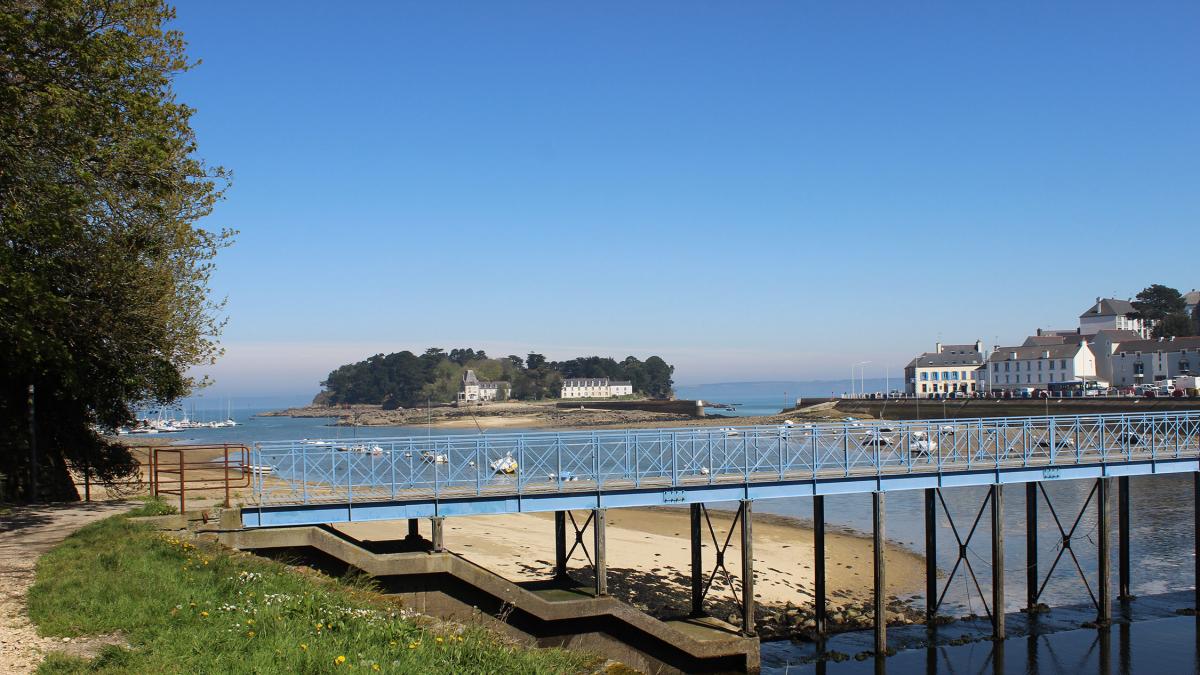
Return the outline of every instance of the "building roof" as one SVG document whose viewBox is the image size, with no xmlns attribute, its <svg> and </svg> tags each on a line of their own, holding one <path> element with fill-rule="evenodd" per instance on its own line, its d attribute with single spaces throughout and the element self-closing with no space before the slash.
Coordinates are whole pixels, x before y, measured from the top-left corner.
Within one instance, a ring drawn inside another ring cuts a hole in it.
<svg viewBox="0 0 1200 675">
<path fill-rule="evenodd" d="M 993 352 L 988 359 L 989 362 L 1000 362 L 1012 360 L 1014 352 L 1016 360 L 1023 360 L 1045 358 L 1073 358 L 1080 350 L 1082 343 L 1072 341 L 1071 343 L 1065 344 L 1000 347 Z"/>
<path fill-rule="evenodd" d="M 562 387 L 598 387 L 609 386 L 610 382 L 608 378 L 569 378 L 562 381 Z"/>
<path fill-rule="evenodd" d="M 971 345 L 972 349 L 968 352 L 926 352 L 910 361 L 907 367 L 942 367 L 959 365 L 968 366 L 977 366 L 983 362 L 982 354 L 974 350 L 974 345 Z"/>
<path fill-rule="evenodd" d="M 475 374 L 473 370 L 469 369 L 464 372 L 462 379 L 462 383 L 464 386 L 469 385 L 479 385 L 479 381 Z"/>
<path fill-rule="evenodd" d="M 1114 344 L 1123 343 L 1131 340 L 1135 341 L 1144 340 L 1143 336 L 1139 333 L 1135 331 L 1124 329 L 1105 329 L 1097 332 L 1094 338 L 1105 337 Z"/>
<path fill-rule="evenodd" d="M 1126 315 L 1136 312 L 1136 310 L 1130 301 L 1110 298 L 1097 298 L 1096 303 L 1086 311 L 1080 315 L 1080 319 L 1087 318 Z"/>
<path fill-rule="evenodd" d="M 1200 304 L 1200 292 L 1194 289 L 1187 293 L 1183 294 L 1185 304 L 1189 306 L 1194 306 Z"/>
<path fill-rule="evenodd" d="M 623 386 L 632 386 L 632 381 L 610 381 L 609 385 L 614 387 Z"/>
<path fill-rule="evenodd" d="M 1159 339 L 1140 339 L 1121 342 L 1119 346 L 1119 352 L 1172 352 L 1184 350 L 1195 351 L 1200 351 L 1200 335 L 1191 337 L 1182 337 Z"/>
<path fill-rule="evenodd" d="M 1067 339 L 1062 335 L 1037 335 L 1027 337 L 1022 346 L 1039 346 L 1065 344 Z"/>
</svg>

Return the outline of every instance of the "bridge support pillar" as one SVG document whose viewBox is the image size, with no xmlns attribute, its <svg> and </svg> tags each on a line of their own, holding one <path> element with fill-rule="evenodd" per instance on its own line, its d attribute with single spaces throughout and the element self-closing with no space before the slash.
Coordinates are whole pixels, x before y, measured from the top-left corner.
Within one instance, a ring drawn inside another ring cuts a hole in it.
<svg viewBox="0 0 1200 675">
<path fill-rule="evenodd" d="M 1118 480 L 1118 507 L 1119 587 L 1118 596 L 1121 601 L 1126 602 L 1133 599 L 1131 591 L 1130 556 L 1130 488 L 1128 476 L 1120 476 Z"/>
<path fill-rule="evenodd" d="M 1026 510 L 1026 581 L 1027 597 L 1026 604 L 1029 619 L 1033 620 L 1036 615 L 1036 608 L 1038 601 L 1039 574 L 1038 567 L 1038 488 L 1037 482 L 1028 482 L 1026 486 L 1025 506 Z"/>
<path fill-rule="evenodd" d="M 1004 640 L 1006 636 L 1005 613 L 1005 589 L 1004 566 L 1005 560 L 1003 526 L 1004 522 L 1003 499 L 1003 485 L 994 483 L 991 487 L 991 519 L 992 551 L 992 604 L 993 636 L 998 640 Z"/>
<path fill-rule="evenodd" d="M 608 595 L 605 530 L 606 516 L 606 509 L 602 508 L 593 509 L 594 560 L 595 576 L 595 596 L 600 597 Z"/>
<path fill-rule="evenodd" d="M 444 517 L 437 516 L 431 518 L 431 534 L 432 548 L 434 552 L 444 552 Z"/>
<path fill-rule="evenodd" d="M 419 519 L 415 518 L 408 518 L 408 530 L 406 540 L 411 541 L 416 541 L 421 539 L 419 531 Z"/>
<path fill-rule="evenodd" d="M 1109 512 L 1109 494 L 1111 490 L 1112 478 L 1098 478 L 1097 483 L 1097 501 L 1098 515 L 1097 519 L 1098 553 L 1098 589 L 1098 624 L 1107 625 L 1111 620 L 1111 569 L 1110 538 L 1111 530 Z"/>
<path fill-rule="evenodd" d="M 565 511 L 555 511 L 555 558 L 554 575 L 556 579 L 563 579 L 567 577 L 567 539 L 566 528 L 567 516 Z"/>
<path fill-rule="evenodd" d="M 755 635 L 755 610 L 753 558 L 752 523 L 752 500 L 742 500 L 741 540 L 742 568 L 742 634 L 749 637 Z"/>
<path fill-rule="evenodd" d="M 886 587 L 884 514 L 885 506 L 884 493 L 880 491 L 872 492 L 873 540 L 873 549 L 874 613 L 874 637 L 875 651 L 877 655 L 885 654 L 887 650 L 886 629 Z"/>
<path fill-rule="evenodd" d="M 936 616 L 938 589 L 937 579 L 936 488 L 927 488 L 924 492 L 925 562 L 926 582 L 926 613 L 927 627 L 932 628 L 936 626 Z"/>
<path fill-rule="evenodd" d="M 814 539 L 814 565 L 815 577 L 814 600 L 815 604 L 814 613 L 817 634 L 822 637 L 826 636 L 828 632 L 826 585 L 825 524 L 824 496 L 815 496 L 813 504 Z"/>
<path fill-rule="evenodd" d="M 1200 612 L 1200 472 L 1193 473 L 1194 481 L 1193 489 L 1194 491 L 1194 525 L 1195 567 L 1194 571 L 1195 575 L 1195 597 L 1194 599 L 1195 609 Z"/>
<path fill-rule="evenodd" d="M 704 578 L 702 547 L 702 505 L 694 502 L 690 507 L 691 577 L 691 616 L 696 617 L 703 616 Z"/>
</svg>

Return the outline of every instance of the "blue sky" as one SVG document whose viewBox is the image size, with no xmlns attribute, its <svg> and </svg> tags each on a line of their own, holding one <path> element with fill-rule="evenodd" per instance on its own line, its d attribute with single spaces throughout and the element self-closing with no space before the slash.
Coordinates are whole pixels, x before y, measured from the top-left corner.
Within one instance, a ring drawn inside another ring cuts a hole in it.
<svg viewBox="0 0 1200 675">
<path fill-rule="evenodd" d="M 438 345 L 484 347 L 491 353 L 661 355 L 676 364 L 679 382 L 846 377 L 851 362 L 871 359 L 880 376 L 938 341 L 1016 341 L 1039 326 L 1069 327 L 1097 295 L 1128 297 L 1152 282 L 1200 288 L 1195 266 L 1200 216 L 1200 5 L 1193 3 L 484 3 L 191 2 L 179 4 L 177 22 L 202 64 L 176 82 L 179 98 L 193 106 L 201 156 L 235 171 L 234 186 L 206 226 L 239 228 L 238 244 L 220 255 L 213 289 L 228 298 L 227 357 L 210 371 L 214 394 L 308 393 L 331 367 L 378 352 Z"/>
</svg>

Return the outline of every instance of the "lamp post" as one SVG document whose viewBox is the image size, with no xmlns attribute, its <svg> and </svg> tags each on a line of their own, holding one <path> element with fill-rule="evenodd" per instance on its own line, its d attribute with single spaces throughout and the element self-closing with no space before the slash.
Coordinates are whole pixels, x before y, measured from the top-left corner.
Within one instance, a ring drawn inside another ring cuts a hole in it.
<svg viewBox="0 0 1200 675">
<path fill-rule="evenodd" d="M 865 398 L 865 365 L 872 363 L 869 361 L 863 361 L 855 365 L 860 368 L 860 384 L 859 395 Z M 852 379 L 853 377 L 853 369 L 852 371 Z"/>
</svg>

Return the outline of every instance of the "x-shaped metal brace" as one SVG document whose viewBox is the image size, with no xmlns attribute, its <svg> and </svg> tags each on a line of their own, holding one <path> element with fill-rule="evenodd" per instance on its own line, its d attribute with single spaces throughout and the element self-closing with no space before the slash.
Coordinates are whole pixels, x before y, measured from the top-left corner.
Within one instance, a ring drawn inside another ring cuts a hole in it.
<svg viewBox="0 0 1200 675">
<path fill-rule="evenodd" d="M 986 596 L 982 590 L 968 555 L 968 547 L 976 532 L 982 516 L 992 501 L 992 492 L 989 490 L 979 509 L 965 539 L 962 538 L 955 524 L 954 519 L 944 500 L 941 489 L 937 487 L 936 494 L 958 545 L 958 555 L 953 567 L 946 579 L 946 583 L 936 601 L 933 609 L 935 613 L 941 606 L 946 594 L 951 586 L 960 567 L 964 568 L 965 573 L 969 576 L 982 602 L 987 617 L 991 619 L 992 615 Z M 993 564 L 1000 564 L 994 561 Z"/>
<path fill-rule="evenodd" d="M 1094 483 L 1075 520 L 1068 531 L 1064 528 L 1054 507 L 1043 485 L 1039 482 L 1037 484 L 1051 513 L 1062 538 L 1062 545 L 1045 578 L 1039 586 L 1034 598 L 1035 602 L 1040 598 L 1054 571 L 1065 553 L 1069 554 L 1094 606 L 1099 610 L 1099 603 L 1088 581 L 1087 576 L 1076 556 L 1072 547 L 1072 539 L 1097 490 L 1098 483 Z"/>
<path fill-rule="evenodd" d="M 711 520 L 707 507 L 701 503 L 701 512 L 704 517 L 708 532 L 713 543 L 715 554 L 715 563 L 705 582 L 700 597 L 702 601 L 706 596 L 720 572 L 723 581 L 728 587 L 736 602 L 740 606 L 742 602 L 738 589 L 734 582 L 736 578 L 728 569 L 725 563 L 726 553 L 732 540 L 733 533 L 737 530 L 739 523 L 744 516 L 744 505 L 739 507 L 730 526 L 723 543 L 719 539 Z"/>
<path fill-rule="evenodd" d="M 565 515 L 574 532 L 574 541 L 561 560 L 562 569 L 557 570 L 559 574 L 567 576 L 566 564 L 571 558 L 577 549 L 581 550 L 589 565 L 594 565 L 594 562 L 589 552 L 585 539 L 585 534 L 592 523 L 595 515 L 595 511 L 589 511 L 588 515 L 581 526 L 576 520 L 572 511 L 566 511 Z"/>
</svg>

